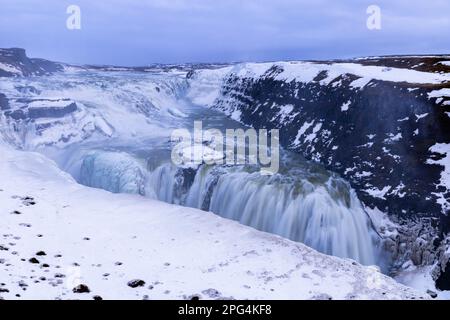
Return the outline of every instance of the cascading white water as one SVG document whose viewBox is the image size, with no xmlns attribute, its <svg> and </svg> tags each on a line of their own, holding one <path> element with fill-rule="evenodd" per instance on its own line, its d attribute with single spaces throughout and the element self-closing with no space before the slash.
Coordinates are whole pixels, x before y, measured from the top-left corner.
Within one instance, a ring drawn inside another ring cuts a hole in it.
<svg viewBox="0 0 450 320">
<path fill-rule="evenodd" d="M 197 168 L 175 168 L 169 163 L 147 169 L 144 162 L 153 157 L 157 164 L 169 160 L 168 156 L 156 156 L 158 145 L 153 141 L 148 145 L 143 140 L 136 142 L 136 136 L 154 136 L 150 132 L 155 125 L 171 128 L 184 127 L 199 117 L 209 118 L 212 123 L 226 128 L 235 126 L 209 110 L 200 111 L 188 104 L 179 109 L 174 106 L 181 106 L 178 97 L 185 95 L 186 79 L 165 76 L 150 78 L 133 75 L 128 81 L 109 75 L 99 80 L 95 74 L 93 85 L 85 85 L 85 77 L 68 88 L 65 79 L 59 83 L 60 87 L 44 82 L 39 88 L 50 93 L 54 90 L 61 90 L 80 101 L 80 108 L 86 105 L 86 112 L 101 109 L 101 114 L 114 129 L 114 133 L 124 140 L 117 143 L 124 152 L 118 152 L 109 141 L 108 152 L 98 145 L 86 146 L 86 150 L 95 150 L 85 155 L 83 149 L 75 156 L 77 160 L 67 168 L 64 161 L 59 161 L 62 167 L 73 174 L 83 184 L 119 193 L 135 193 L 167 202 L 206 210 L 264 231 L 277 234 L 290 239 L 304 243 L 322 252 L 342 257 L 349 257 L 365 264 L 375 264 L 374 251 L 370 223 L 356 195 L 344 181 L 332 175 L 326 174 L 318 181 L 308 172 L 309 164 L 302 167 L 301 162 L 294 161 L 290 167 L 296 167 L 300 171 L 281 173 L 270 177 L 261 175 L 251 168 L 218 166 L 214 167 L 204 166 Z M 122 117 L 116 117 L 125 109 L 133 123 L 133 133 L 129 133 L 129 122 L 124 124 Z M 148 146 L 153 146 L 144 157 L 134 155 L 129 149 L 148 150 Z M 200 88 L 196 94 L 210 92 Z M 104 88 L 113 88 L 113 96 Z M 79 79 L 74 74 L 69 82 Z M 170 146 L 162 146 L 163 150 L 170 150 Z M 133 137 L 132 144 L 128 133 Z M 134 146 L 139 142 L 142 146 Z"/>
<path fill-rule="evenodd" d="M 141 73 L 133 73 L 123 76 L 116 73 L 99 73 L 86 72 L 32 79 L 18 79 L 20 84 L 31 84 L 42 92 L 41 97 L 71 98 L 78 103 L 77 114 L 59 119 L 47 119 L 45 129 L 38 134 L 31 122 L 21 126 L 8 126 L 4 123 L 0 131 L 10 142 L 22 148 L 35 150 L 39 147 L 43 153 L 51 157 L 65 170 L 75 176 L 80 183 L 118 193 L 134 193 L 171 203 L 209 210 L 217 214 L 267 232 L 274 233 L 306 244 L 325 253 L 354 259 L 365 264 L 374 264 L 375 258 L 370 222 L 353 190 L 342 180 L 328 173 L 318 181 L 308 171 L 312 164 L 302 165 L 302 161 L 294 161 L 286 167 L 300 168 L 297 172 L 280 173 L 271 177 L 261 175 L 251 168 L 218 166 L 214 167 L 202 166 L 198 168 L 176 168 L 168 164 L 146 168 L 145 161 L 152 156 L 157 164 L 169 160 L 170 155 L 161 156 L 155 155 L 161 147 L 170 154 L 170 145 L 164 145 L 173 128 L 190 127 L 194 120 L 206 119 L 213 128 L 229 129 L 241 126 L 214 111 L 196 106 L 189 102 L 195 102 L 203 106 L 210 104 L 219 94 L 223 75 L 206 71 L 207 76 L 204 80 L 191 82 L 189 91 L 187 78 L 169 74 L 157 75 Z M 6 90 L 9 96 L 17 96 L 15 85 L 11 84 Z"/>
<path fill-rule="evenodd" d="M 190 187 L 185 195 L 175 192 L 183 182 L 179 174 L 177 179 L 177 170 L 169 165 L 162 165 L 151 174 L 147 187 L 156 190 L 157 198 L 170 203 L 175 203 L 210 211 L 226 218 L 232 219 L 246 225 L 304 243 L 324 253 L 346 258 L 351 258 L 367 265 L 375 264 L 374 242 L 369 220 L 355 192 L 342 180 L 336 177 L 330 177 L 326 183 L 315 185 L 306 179 L 299 179 L 294 183 L 278 175 L 269 177 L 261 175 L 257 172 L 248 172 L 242 169 L 200 166 Z"/>
</svg>

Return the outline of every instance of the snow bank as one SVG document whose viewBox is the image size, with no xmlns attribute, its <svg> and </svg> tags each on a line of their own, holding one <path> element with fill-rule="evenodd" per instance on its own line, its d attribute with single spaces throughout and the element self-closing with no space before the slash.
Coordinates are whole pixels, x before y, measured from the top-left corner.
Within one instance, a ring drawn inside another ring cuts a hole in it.
<svg viewBox="0 0 450 320">
<path fill-rule="evenodd" d="M 426 298 L 418 293 L 377 272 L 374 268 L 366 268 L 354 262 L 320 254 L 306 246 L 255 230 L 206 212 L 166 204 L 138 196 L 110 193 L 77 185 L 70 176 L 60 171 L 55 164 L 40 154 L 15 151 L 0 145 L 1 156 L 0 161 L 0 196 L 2 225 L 0 223 L 0 259 L 1 297 L 7 299 L 92 299 L 95 295 L 107 299 L 182 299 L 197 295 L 207 299 L 225 298 L 250 299 L 392 299 Z M 74 293 L 72 288 L 84 283 L 89 289 L 90 293 Z M 135 279 L 141 279 L 146 283 L 142 287 L 132 288 L 126 284 Z"/>
<path fill-rule="evenodd" d="M 389 68 L 382 66 L 369 66 L 356 63 L 318 63 L 310 62 L 293 61 L 289 62 L 263 63 L 246 63 L 216 70 L 199 71 L 196 78 L 198 83 L 202 83 L 211 78 L 218 79 L 233 74 L 241 78 L 263 78 L 267 76 L 274 77 L 275 80 L 289 82 L 293 81 L 306 83 L 314 80 L 320 74 L 324 73 L 326 76 L 319 81 L 322 85 L 327 85 L 340 76 L 347 74 L 351 74 L 360 77 L 350 85 L 354 88 L 361 88 L 368 84 L 371 80 L 375 80 L 395 82 L 404 82 L 414 84 L 439 84 L 445 82 L 450 81 L 450 74 L 443 74 L 419 71 L 401 68 Z"/>
</svg>

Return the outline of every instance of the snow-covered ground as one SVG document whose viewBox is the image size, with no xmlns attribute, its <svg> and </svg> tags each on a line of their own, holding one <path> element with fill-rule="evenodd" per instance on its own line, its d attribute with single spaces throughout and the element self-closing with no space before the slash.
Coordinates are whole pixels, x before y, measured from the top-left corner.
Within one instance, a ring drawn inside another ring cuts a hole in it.
<svg viewBox="0 0 450 320">
<path fill-rule="evenodd" d="M 420 299 L 428 297 L 398 283 L 369 267 L 363 267 L 355 262 L 321 254 L 303 245 L 252 229 L 203 211 L 175 206 L 133 195 L 114 194 L 81 186 L 44 156 L 36 153 L 17 151 L 0 144 L 0 204 L 0 214 L 2 221 L 0 225 L 0 297 L 6 299 L 24 298 L 37 299 L 90 299 L 101 297 L 105 299 L 186 299 L 196 295 L 204 299 L 228 298 L 247 299 Z M 72 290 L 80 284 L 87 285 L 89 293 L 76 293 Z M 132 289 L 129 285 L 139 285 Z"/>
<path fill-rule="evenodd" d="M 432 277 L 432 273 L 434 266 L 426 266 L 417 268 L 411 264 L 407 269 L 403 271 L 397 276 L 395 278 L 398 282 L 406 285 L 412 287 L 421 292 L 428 292 L 436 295 L 436 299 L 445 300 L 450 300 L 450 291 L 442 291 L 436 290 L 435 286 L 435 282 Z"/>
</svg>

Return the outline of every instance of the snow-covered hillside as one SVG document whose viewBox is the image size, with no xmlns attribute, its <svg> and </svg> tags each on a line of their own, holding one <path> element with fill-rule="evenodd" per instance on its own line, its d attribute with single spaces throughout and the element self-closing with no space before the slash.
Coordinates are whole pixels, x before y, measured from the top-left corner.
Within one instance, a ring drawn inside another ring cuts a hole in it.
<svg viewBox="0 0 450 320">
<path fill-rule="evenodd" d="M 8 49 L 0 49 L 0 77 L 10 77 L 33 76 L 48 75 L 58 71 L 64 70 L 64 65 L 59 63 L 52 62 L 47 60 L 27 57 L 25 50 L 21 48 L 10 48 Z"/>
<path fill-rule="evenodd" d="M 28 298 L 33 299 L 169 299 L 187 299 L 196 296 L 206 299 L 232 298 L 243 299 L 420 299 L 427 298 L 370 268 L 351 261 L 323 255 L 301 244 L 292 242 L 273 235 L 262 233 L 203 211 L 174 206 L 132 195 L 119 195 L 78 185 L 72 178 L 58 169 L 56 165 L 40 154 L 16 151 L 4 146 L 0 146 L 2 156 L 0 160 L 0 213 L 2 220 L 0 227 L 0 297 L 6 299 Z M 90 292 L 78 293 L 73 291 L 88 291 L 81 285 L 86 285 Z"/>
</svg>

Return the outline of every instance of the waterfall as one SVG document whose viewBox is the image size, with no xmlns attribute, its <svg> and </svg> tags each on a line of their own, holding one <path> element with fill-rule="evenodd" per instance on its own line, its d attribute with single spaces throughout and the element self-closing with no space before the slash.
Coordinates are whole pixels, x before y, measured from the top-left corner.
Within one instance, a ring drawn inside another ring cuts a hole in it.
<svg viewBox="0 0 450 320">
<path fill-rule="evenodd" d="M 200 166 L 193 178 L 188 169 L 174 168 L 168 164 L 157 168 L 150 175 L 147 189 L 153 189 L 158 199 L 171 203 L 179 204 L 213 212 L 223 217 L 234 220 L 262 231 L 273 233 L 305 244 L 324 253 L 345 258 L 351 258 L 367 265 L 375 264 L 374 240 L 370 222 L 354 190 L 343 180 L 331 175 L 325 184 L 316 184 L 304 178 L 283 177 L 282 175 L 264 176 L 242 167 L 220 167 Z"/>
<path fill-rule="evenodd" d="M 144 164 L 124 153 L 106 152 L 94 152 L 85 156 L 82 162 L 78 179 L 82 183 L 89 186 L 101 188 L 118 193 L 135 193 L 170 203 L 201 209 L 261 230 L 303 243 L 321 252 L 340 257 L 353 259 L 367 265 L 375 264 L 374 234 L 367 216 L 355 192 L 346 181 L 332 174 L 319 179 L 311 173 L 302 171 L 284 172 L 271 176 L 261 175 L 258 169 L 246 166 L 214 166 L 202 165 L 197 168 L 176 167 L 169 163 L 146 169 Z"/>
</svg>

